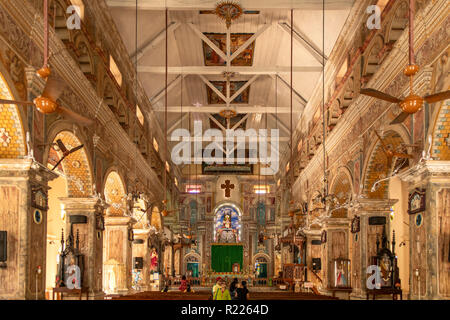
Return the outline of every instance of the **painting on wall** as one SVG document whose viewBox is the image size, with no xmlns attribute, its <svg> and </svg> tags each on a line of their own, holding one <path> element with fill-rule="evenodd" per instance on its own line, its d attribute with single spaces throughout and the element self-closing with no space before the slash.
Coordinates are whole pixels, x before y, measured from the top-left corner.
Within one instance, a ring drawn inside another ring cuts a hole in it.
<svg viewBox="0 0 450 320">
<path fill-rule="evenodd" d="M 426 199 L 425 201 L 426 194 L 426 190 L 424 189 L 417 189 L 413 191 L 415 192 L 410 193 L 408 203 L 408 213 L 410 214 L 414 214 L 425 211 L 426 207 Z"/>
<path fill-rule="evenodd" d="M 220 98 L 218 94 L 212 90 L 209 86 L 205 85 L 207 90 L 208 104 L 225 104 L 225 101 L 221 98 Z M 234 99 L 231 103 L 236 104 L 248 104 L 249 100 L 250 86 L 248 86 L 245 90 Z M 247 81 L 230 81 L 230 97 L 234 95 L 239 89 L 247 83 Z M 227 90 L 226 85 L 226 81 L 214 81 L 210 82 L 226 97 L 226 92 Z"/>
<path fill-rule="evenodd" d="M 221 58 L 207 43 L 203 41 L 203 48 L 204 54 L 205 66 L 226 66 L 226 61 Z M 234 59 L 231 63 L 232 66 L 252 66 L 254 53 L 255 42 L 254 42 L 245 49 L 245 50 Z M 241 34 L 235 33 L 231 35 L 231 54 L 236 51 L 249 39 L 254 35 L 252 34 Z M 205 33 L 205 36 L 215 44 L 222 52 L 226 53 L 226 34 L 222 33 Z"/>
</svg>

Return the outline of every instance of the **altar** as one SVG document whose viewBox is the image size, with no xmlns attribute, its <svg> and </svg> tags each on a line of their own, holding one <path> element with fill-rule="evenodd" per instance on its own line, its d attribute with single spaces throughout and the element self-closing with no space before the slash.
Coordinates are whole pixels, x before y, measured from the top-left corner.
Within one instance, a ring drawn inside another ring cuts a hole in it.
<svg viewBox="0 0 450 320">
<path fill-rule="evenodd" d="M 243 268 L 243 254 L 244 250 L 243 245 L 241 242 L 241 213 L 239 209 L 236 205 L 231 203 L 227 204 L 222 204 L 215 209 L 214 236 L 215 243 L 211 243 L 211 271 L 214 273 L 230 273 L 239 274 Z"/>
</svg>

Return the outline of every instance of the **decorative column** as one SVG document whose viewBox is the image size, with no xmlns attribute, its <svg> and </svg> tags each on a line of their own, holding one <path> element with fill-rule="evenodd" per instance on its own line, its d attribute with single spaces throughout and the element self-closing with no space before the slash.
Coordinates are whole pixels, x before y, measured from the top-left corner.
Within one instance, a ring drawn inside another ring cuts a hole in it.
<svg viewBox="0 0 450 320">
<path fill-rule="evenodd" d="M 132 245 L 133 269 L 137 269 L 140 259 L 142 259 L 142 268 L 138 268 L 141 271 L 140 276 L 142 280 L 139 283 L 140 291 L 148 291 L 150 287 L 150 249 L 148 245 L 148 241 L 149 235 L 150 230 L 146 229 L 134 229 L 134 240 Z"/>
<path fill-rule="evenodd" d="M 123 295 L 128 294 L 131 288 L 132 280 L 132 243 L 133 239 L 132 232 L 132 225 L 136 222 L 133 218 L 125 216 L 105 216 L 105 243 L 106 249 L 103 256 L 104 264 L 104 277 L 103 286 L 106 293 Z"/>
<path fill-rule="evenodd" d="M 334 270 L 333 261 L 340 258 L 345 259 L 349 259 L 349 245 L 350 219 L 346 218 L 338 218 L 330 217 L 325 220 L 323 229 L 326 233 L 326 246 L 324 247 L 325 251 L 322 252 L 322 256 L 326 256 L 323 267 L 323 287 L 328 290 L 334 286 L 333 281 L 333 276 Z M 348 283 L 350 275 L 345 275 L 349 287 L 352 283 Z"/>
<path fill-rule="evenodd" d="M 47 212 L 48 182 L 58 178 L 56 174 L 36 164 L 29 159 L 0 159 L 0 231 L 6 231 L 7 255 L 6 262 L 0 264 L 0 279 L 2 279 L 0 287 L 0 299 L 45 299 L 46 250 Z"/>
<path fill-rule="evenodd" d="M 410 241 L 406 244 L 410 251 L 410 299 L 450 299 L 450 254 L 449 250 L 450 236 L 450 161 L 426 161 L 399 175 L 402 180 L 408 183 L 409 195 L 408 205 L 410 235 Z M 408 279 L 400 279 L 404 282 Z"/>
<path fill-rule="evenodd" d="M 84 257 L 84 262 L 83 287 L 89 287 L 89 299 L 103 299 L 104 295 L 102 288 L 102 278 L 103 274 L 102 270 L 103 260 L 103 238 L 104 220 L 103 216 L 104 208 L 97 198 L 92 197 L 90 198 L 61 198 L 59 199 L 64 206 L 66 214 L 66 222 L 67 224 L 65 233 L 66 239 L 72 229 L 74 238 L 79 237 L 80 245 L 80 250 Z"/>
<path fill-rule="evenodd" d="M 360 261 L 352 261 L 352 271 L 354 274 L 357 267 L 360 275 L 360 290 L 357 292 L 353 292 L 351 296 L 365 299 L 367 286 L 366 284 L 367 276 L 367 267 L 369 266 L 371 257 L 376 255 L 376 245 L 377 237 L 381 238 L 384 225 L 388 234 L 388 239 L 391 239 L 389 224 L 390 218 L 389 220 L 390 208 L 399 200 L 387 199 L 357 199 L 357 210 L 356 214 L 360 217 L 360 230 L 358 240 L 360 243 Z"/>
</svg>

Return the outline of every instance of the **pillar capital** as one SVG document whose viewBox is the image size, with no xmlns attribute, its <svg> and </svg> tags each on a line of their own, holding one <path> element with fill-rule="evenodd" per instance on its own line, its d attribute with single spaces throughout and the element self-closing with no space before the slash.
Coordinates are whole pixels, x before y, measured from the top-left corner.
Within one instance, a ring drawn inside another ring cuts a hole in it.
<svg viewBox="0 0 450 320">
<path fill-rule="evenodd" d="M 411 185 L 420 185 L 426 183 L 430 181 L 435 182 L 448 182 L 450 175 L 450 161 L 432 160 L 428 160 L 418 164 L 414 167 L 399 174 L 398 176 L 402 181 L 407 182 Z"/>
</svg>

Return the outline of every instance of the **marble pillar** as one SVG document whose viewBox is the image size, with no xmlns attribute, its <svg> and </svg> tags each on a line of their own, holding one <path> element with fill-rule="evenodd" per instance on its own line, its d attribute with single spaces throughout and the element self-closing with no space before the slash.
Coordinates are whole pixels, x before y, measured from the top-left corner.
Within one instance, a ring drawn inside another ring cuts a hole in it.
<svg viewBox="0 0 450 320">
<path fill-rule="evenodd" d="M 105 248 L 103 252 L 104 268 L 104 276 L 103 287 L 106 293 L 123 295 L 128 294 L 131 289 L 132 279 L 132 239 L 131 235 L 132 230 L 132 226 L 135 221 L 133 218 L 125 216 L 105 216 Z"/>
<path fill-rule="evenodd" d="M 425 210 L 410 215 L 409 224 L 410 235 L 408 244 L 410 252 L 410 299 L 450 299 L 450 293 L 450 187 L 450 161 L 437 161 L 430 160 L 421 163 L 415 167 L 399 175 L 400 179 L 408 183 L 409 195 L 416 190 L 425 190 Z M 419 213 L 422 218 L 418 217 Z"/>
<path fill-rule="evenodd" d="M 366 291 L 367 287 L 366 283 L 367 277 L 367 268 L 370 264 L 370 260 L 372 256 L 376 255 L 376 243 L 377 235 L 381 242 L 381 238 L 384 224 L 370 224 L 369 221 L 371 217 L 384 217 L 387 235 L 389 241 L 391 240 L 392 234 L 390 230 L 390 218 L 389 216 L 391 207 L 398 201 L 394 199 L 373 199 L 361 198 L 355 201 L 355 206 L 358 208 L 354 210 L 356 215 L 360 216 L 360 231 L 358 235 L 359 246 L 357 246 L 357 250 L 359 250 L 359 261 L 352 261 L 352 267 L 353 279 L 355 279 L 355 273 L 361 275 L 356 279 L 360 283 L 353 286 L 358 287 L 358 289 L 353 291 L 350 297 L 366 299 Z"/>
<path fill-rule="evenodd" d="M 83 287 L 89 287 L 89 299 L 103 299 L 104 295 L 102 288 L 103 267 L 103 247 L 104 243 L 103 234 L 103 216 L 104 208 L 98 198 L 91 197 L 89 198 L 61 198 L 59 199 L 64 206 L 66 214 L 66 229 L 65 234 L 66 240 L 72 227 L 74 239 L 79 235 L 80 245 L 80 250 L 84 257 L 85 271 L 83 277 Z M 87 223 L 75 223 L 78 222 L 72 219 L 77 216 L 85 216 L 87 219 Z"/>
<path fill-rule="evenodd" d="M 48 182 L 57 178 L 56 174 L 39 165 L 33 165 L 33 161 L 29 159 L 0 159 L 0 231 L 7 231 L 7 262 L 0 267 L 0 299 L 14 299 L 18 300 L 29 299 L 45 299 L 46 249 L 47 215 Z"/>
</svg>

